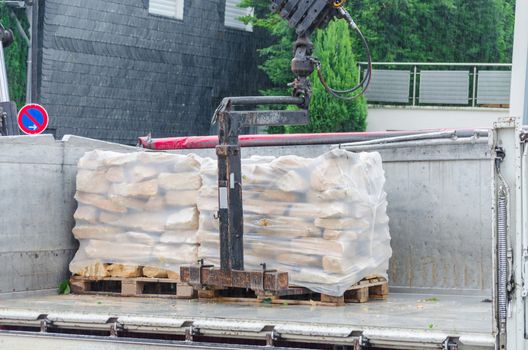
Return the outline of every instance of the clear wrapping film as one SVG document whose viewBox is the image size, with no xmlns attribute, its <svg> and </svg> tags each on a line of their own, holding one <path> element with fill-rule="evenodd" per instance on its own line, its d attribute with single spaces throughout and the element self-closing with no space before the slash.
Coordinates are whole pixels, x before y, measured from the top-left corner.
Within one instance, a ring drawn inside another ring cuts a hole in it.
<svg viewBox="0 0 528 350">
<path fill-rule="evenodd" d="M 262 269 L 260 264 L 265 263 L 268 268 L 288 272 L 290 284 L 305 287 L 314 291 L 337 296 L 341 295 L 352 285 L 370 275 L 385 276 L 391 254 L 386 195 L 383 189 L 385 181 L 381 158 L 378 153 L 353 153 L 343 150 L 334 150 L 316 158 L 305 158 L 296 156 L 270 157 L 253 157 L 242 161 L 244 224 L 244 243 L 245 265 L 246 269 Z M 216 160 L 203 159 L 201 168 L 202 186 L 198 199 L 198 208 L 200 215 L 198 238 L 200 244 L 198 255 L 208 263 L 219 265 L 219 249 L 218 222 L 213 218 L 217 209 L 216 174 Z"/>
<path fill-rule="evenodd" d="M 353 153 L 342 150 L 334 150 L 316 158 L 304 158 L 296 156 L 272 157 L 253 157 L 242 161 L 245 265 L 246 269 L 261 269 L 260 264 L 265 263 L 268 268 L 288 272 L 291 284 L 330 295 L 342 295 L 346 289 L 363 278 L 372 275 L 385 276 L 391 254 L 386 195 L 383 189 L 385 178 L 379 153 Z M 206 262 L 219 266 L 219 244 L 218 221 L 214 218 L 218 205 L 216 159 L 160 153 L 144 153 L 122 154 L 111 152 L 94 151 L 88 153 L 80 160 L 76 197 L 80 205 L 75 214 L 76 224 L 74 235 L 80 242 L 80 249 L 69 267 L 74 274 L 102 276 L 144 273 L 177 275 L 180 265 L 192 264 L 202 257 Z"/>
<path fill-rule="evenodd" d="M 79 249 L 70 265 L 71 273 L 88 277 L 168 277 L 179 280 L 179 269 L 181 265 L 187 265 L 196 261 L 198 244 L 197 234 L 199 214 L 196 207 L 198 191 L 202 187 L 200 172 L 201 160 L 193 155 L 181 155 L 141 152 L 125 154 L 105 151 L 93 151 L 85 154 L 78 163 L 77 190 L 75 197 L 79 205 L 74 215 L 76 223 L 72 233 L 80 243 Z"/>
</svg>

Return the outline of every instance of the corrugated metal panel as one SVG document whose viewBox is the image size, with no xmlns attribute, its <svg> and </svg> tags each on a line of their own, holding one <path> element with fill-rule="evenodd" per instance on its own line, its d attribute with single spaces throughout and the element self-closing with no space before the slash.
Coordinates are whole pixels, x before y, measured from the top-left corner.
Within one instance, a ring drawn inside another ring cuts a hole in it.
<svg viewBox="0 0 528 350">
<path fill-rule="evenodd" d="M 243 30 L 251 32 L 253 31 L 253 27 L 249 24 L 247 25 L 240 21 L 239 18 L 245 16 L 253 14 L 253 8 L 242 8 L 238 7 L 241 1 L 239 0 L 226 0 L 225 17 L 225 26 L 232 28 Z"/>
<path fill-rule="evenodd" d="M 509 104 L 510 98 L 511 71 L 478 71 L 477 104 Z"/>
<path fill-rule="evenodd" d="M 464 105 L 469 104 L 469 71 L 429 71 L 420 71 L 420 94 L 419 101 L 420 103 L 443 104 L 459 104 Z"/>
<path fill-rule="evenodd" d="M 184 4 L 184 0 L 149 0 L 149 13 L 151 14 L 163 16 L 170 17 L 178 19 L 183 19 Z"/>
<path fill-rule="evenodd" d="M 366 94 L 367 100 L 373 102 L 384 102 L 407 103 L 409 102 L 410 81 L 410 72 L 403 70 L 373 70 L 371 82 Z"/>
</svg>

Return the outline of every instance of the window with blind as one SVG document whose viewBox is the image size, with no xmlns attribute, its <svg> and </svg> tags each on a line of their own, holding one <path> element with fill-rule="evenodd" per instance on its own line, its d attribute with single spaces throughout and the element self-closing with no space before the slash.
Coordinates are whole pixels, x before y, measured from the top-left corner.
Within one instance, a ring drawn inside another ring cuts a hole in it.
<svg viewBox="0 0 528 350">
<path fill-rule="evenodd" d="M 251 32 L 253 31 L 253 26 L 249 24 L 245 24 L 238 18 L 253 14 L 253 8 L 242 8 L 238 7 L 238 6 L 242 0 L 226 0 L 225 17 L 225 26 L 228 27 Z"/>
<path fill-rule="evenodd" d="M 184 5 L 184 0 L 149 0 L 149 8 L 148 10 L 150 14 L 173 18 L 178 19 L 183 19 Z"/>
</svg>

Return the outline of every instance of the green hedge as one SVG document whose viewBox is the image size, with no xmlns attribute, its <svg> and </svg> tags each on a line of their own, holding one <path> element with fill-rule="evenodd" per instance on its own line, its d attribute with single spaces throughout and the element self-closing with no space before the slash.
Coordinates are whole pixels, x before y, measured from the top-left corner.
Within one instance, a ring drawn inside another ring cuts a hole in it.
<svg viewBox="0 0 528 350">
<path fill-rule="evenodd" d="M 22 25 L 27 34 L 28 33 L 29 23 L 24 9 L 17 9 L 13 10 L 8 7 L 2 2 L 0 5 L 0 21 L 5 28 L 12 29 L 15 36 L 15 40 L 13 44 L 5 50 L 5 54 L 9 88 L 10 96 L 11 100 L 15 101 L 18 108 L 26 104 L 27 63 L 28 45 L 17 29 L 16 21 L 10 16 L 13 12 Z"/>
</svg>

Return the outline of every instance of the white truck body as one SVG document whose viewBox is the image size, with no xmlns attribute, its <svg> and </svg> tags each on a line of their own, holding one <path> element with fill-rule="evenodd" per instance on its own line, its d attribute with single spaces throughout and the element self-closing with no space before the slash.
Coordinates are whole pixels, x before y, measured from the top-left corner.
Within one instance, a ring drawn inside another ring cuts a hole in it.
<svg viewBox="0 0 528 350">
<path fill-rule="evenodd" d="M 526 188 L 521 183 L 524 146 L 519 137 L 522 131 L 513 121 L 507 120 L 489 137 L 476 136 L 460 138 L 447 138 L 349 147 L 355 151 L 369 150 L 381 152 L 386 174 L 393 253 L 389 273 L 391 290 L 388 301 L 351 304 L 341 307 L 221 304 L 182 300 L 122 298 L 97 296 L 57 295 L 56 286 L 68 277 L 68 263 L 76 250 L 76 243 L 72 236 L 76 164 L 84 152 L 95 149 L 108 149 L 126 152 L 143 151 L 135 148 L 70 136 L 59 142 L 47 135 L 35 137 L 9 137 L 0 139 L 0 168 L 4 177 L 0 184 L 2 221 L 0 243 L 0 348 L 23 349 L 36 345 L 42 349 L 64 349 L 74 347 L 80 349 L 153 349 L 201 347 L 253 348 L 268 345 L 299 348 L 329 346 L 343 346 L 355 348 L 438 349 L 493 349 L 499 345 L 497 317 L 495 199 L 497 176 L 495 169 L 495 144 L 499 142 L 507 153 L 501 168 L 512 193 L 509 203 L 509 254 L 514 271 L 522 256 L 522 245 L 517 248 L 515 239 L 525 234 L 522 202 Z M 524 269 L 513 276 L 518 286 L 510 295 L 506 349 L 523 349 L 526 344 L 524 315 L 514 311 L 524 307 L 525 299 L 521 296 Z M 243 148 L 243 155 L 262 154 L 316 156 L 337 145 L 319 145 L 254 148 Z M 213 157 L 213 150 L 185 150 Z"/>
<path fill-rule="evenodd" d="M 31 348 L 60 350 L 65 349 L 249 349 L 265 347 L 353 349 L 376 348 L 409 349 L 528 349 L 528 313 L 526 300 L 528 293 L 528 158 L 527 134 L 520 125 L 528 123 L 528 0 L 518 0 L 517 5 L 516 33 L 514 45 L 511 104 L 510 118 L 498 122 L 487 138 L 475 137 L 423 140 L 377 145 L 353 146 L 353 150 L 380 151 L 386 172 L 393 254 L 389 272 L 391 290 L 388 301 L 354 304 L 338 307 L 220 304 L 181 300 L 120 298 L 98 296 L 56 295 L 56 286 L 68 277 L 68 264 L 77 248 L 72 235 L 76 164 L 84 152 L 95 149 L 138 151 L 133 148 L 74 137 L 56 141 L 50 136 L 26 137 L 5 137 L 0 139 L 0 283 L 0 348 L 14 350 Z M 282 147 L 245 148 L 242 155 L 260 154 L 315 156 L 327 150 L 331 145 Z M 505 156 L 501 163 L 495 160 L 503 151 Z M 212 150 L 198 152 L 214 156 Z"/>
</svg>

